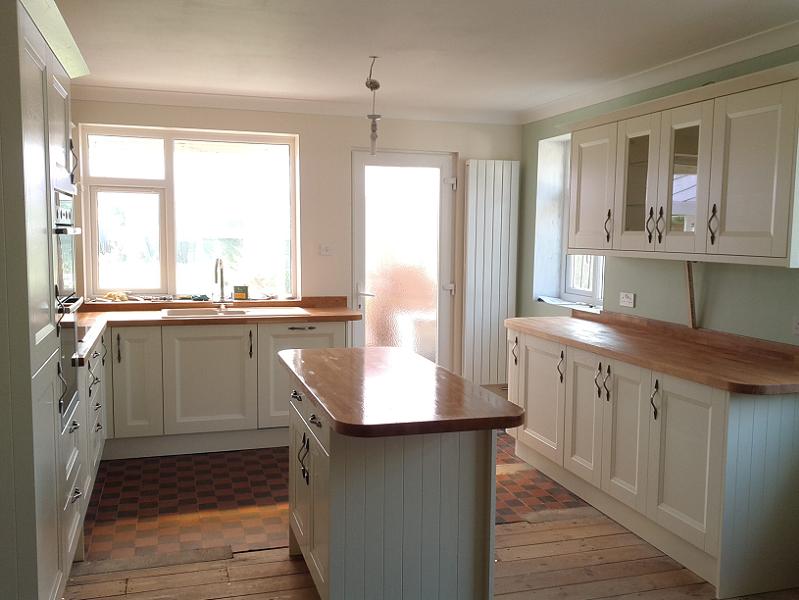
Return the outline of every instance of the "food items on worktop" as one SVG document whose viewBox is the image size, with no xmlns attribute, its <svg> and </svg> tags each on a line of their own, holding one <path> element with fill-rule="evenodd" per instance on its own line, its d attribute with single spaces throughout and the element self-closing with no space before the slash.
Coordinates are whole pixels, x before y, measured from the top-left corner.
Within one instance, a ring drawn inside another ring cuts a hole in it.
<svg viewBox="0 0 799 600">
<path fill-rule="evenodd" d="M 234 287 L 233 300 L 248 300 L 248 285 L 235 285 Z"/>
<path fill-rule="evenodd" d="M 102 299 L 108 300 L 114 302 L 124 302 L 129 300 L 127 293 L 120 291 L 110 291 L 103 295 Z"/>
</svg>

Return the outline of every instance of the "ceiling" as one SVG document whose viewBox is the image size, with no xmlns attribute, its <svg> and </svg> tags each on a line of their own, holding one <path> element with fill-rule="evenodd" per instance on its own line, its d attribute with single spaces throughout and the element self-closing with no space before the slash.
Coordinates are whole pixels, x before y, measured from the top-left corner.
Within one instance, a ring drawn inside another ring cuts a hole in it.
<svg viewBox="0 0 799 600">
<path fill-rule="evenodd" d="M 92 72 L 76 82 L 81 85 L 300 100 L 368 108 L 369 93 L 364 84 L 371 54 L 379 54 L 374 76 L 381 81 L 377 109 L 385 115 L 430 111 L 472 116 L 467 120 L 522 122 L 545 114 L 547 107 L 586 104 L 602 89 L 638 78 L 640 86 L 660 83 L 653 73 L 673 79 L 703 70 L 797 43 L 799 28 L 799 1 L 790 0 L 357 0 L 56 0 Z"/>
</svg>

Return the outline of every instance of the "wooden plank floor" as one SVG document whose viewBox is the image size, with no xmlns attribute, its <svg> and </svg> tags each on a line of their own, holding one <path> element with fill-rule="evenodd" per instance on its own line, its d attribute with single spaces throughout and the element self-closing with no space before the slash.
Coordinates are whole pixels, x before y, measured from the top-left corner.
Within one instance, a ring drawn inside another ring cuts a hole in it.
<svg viewBox="0 0 799 600">
<path fill-rule="evenodd" d="M 699 577 L 591 507 L 533 512 L 525 522 L 497 525 L 496 533 L 495 597 L 503 600 L 520 599 L 549 600 L 678 600 L 683 599 L 712 600 L 713 588 Z M 212 553 L 204 560 L 126 570 L 122 561 L 76 564 L 65 594 L 65 600 L 293 600 L 318 599 L 304 561 L 289 558 L 286 548 L 232 554 L 230 558 L 218 559 Z M 748 597 L 760 600 L 797 600 L 799 589 Z"/>
</svg>

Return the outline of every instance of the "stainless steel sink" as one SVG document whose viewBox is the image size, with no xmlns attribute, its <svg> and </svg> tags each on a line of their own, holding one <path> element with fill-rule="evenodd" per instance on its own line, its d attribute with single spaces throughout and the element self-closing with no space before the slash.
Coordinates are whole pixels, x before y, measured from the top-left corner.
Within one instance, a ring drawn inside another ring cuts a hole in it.
<svg viewBox="0 0 799 600">
<path fill-rule="evenodd" d="M 222 309 L 218 308 L 175 308 L 173 309 L 162 309 L 161 313 L 162 317 L 169 318 L 211 317 L 237 316 L 246 315 L 248 311 L 244 309 L 226 308 Z"/>
</svg>

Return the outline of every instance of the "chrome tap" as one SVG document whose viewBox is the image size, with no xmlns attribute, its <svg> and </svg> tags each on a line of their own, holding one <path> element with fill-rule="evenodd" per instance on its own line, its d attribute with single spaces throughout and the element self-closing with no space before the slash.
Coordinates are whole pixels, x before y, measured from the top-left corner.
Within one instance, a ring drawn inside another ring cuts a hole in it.
<svg viewBox="0 0 799 600">
<path fill-rule="evenodd" d="M 223 262 L 221 258 L 217 258 L 215 262 L 215 267 L 214 282 L 219 283 L 220 287 L 219 296 L 219 301 L 223 303 L 225 299 L 224 294 L 224 267 Z"/>
</svg>

